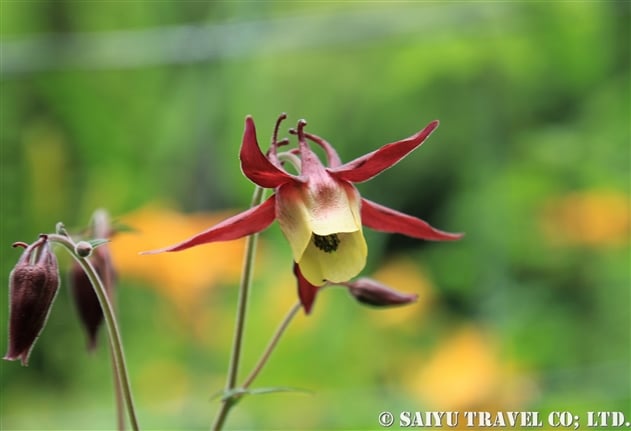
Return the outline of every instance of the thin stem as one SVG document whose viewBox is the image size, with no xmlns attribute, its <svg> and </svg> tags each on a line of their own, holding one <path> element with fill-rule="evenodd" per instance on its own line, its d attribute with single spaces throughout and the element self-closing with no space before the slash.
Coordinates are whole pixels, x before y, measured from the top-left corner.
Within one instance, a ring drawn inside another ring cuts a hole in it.
<svg viewBox="0 0 631 431">
<path fill-rule="evenodd" d="M 117 426 L 119 431 L 125 431 L 125 419 L 123 409 L 124 411 L 123 396 L 121 382 L 116 365 L 114 354 L 110 351 L 112 369 L 115 377 L 114 382 L 115 399 L 117 416 Z"/>
<path fill-rule="evenodd" d="M 138 431 L 139 427 L 135 411 L 131 388 L 127 370 L 123 348 L 122 340 L 115 317 L 113 310 L 104 286 L 98 274 L 89 260 L 81 257 L 76 254 L 74 249 L 75 245 L 69 237 L 57 234 L 48 234 L 48 240 L 63 246 L 81 266 L 91 283 L 96 294 L 104 314 L 104 321 L 108 331 L 111 349 L 115 368 L 118 372 L 118 378 L 120 382 L 132 429 Z"/>
<path fill-rule="evenodd" d="M 247 389 L 257 377 L 267 362 L 272 352 L 286 329 L 302 306 L 298 301 L 290 310 L 277 329 L 259 360 L 249 375 L 244 382 L 242 386 L 243 389 Z"/>
<path fill-rule="evenodd" d="M 253 272 L 258 234 L 254 234 L 247 237 L 245 255 L 244 259 L 242 276 L 239 293 L 237 314 L 235 332 L 227 382 L 227 390 L 233 389 L 236 385 L 237 376 L 238 372 L 245 321 L 247 309 L 247 305 Z M 257 206 L 263 201 L 264 189 L 257 186 L 254 192 L 252 200 L 251 207 Z"/>
<path fill-rule="evenodd" d="M 119 375 L 114 354 L 112 349 L 110 349 L 110 357 L 112 368 L 113 373 L 115 377 L 114 381 L 115 401 L 116 405 L 117 421 L 118 431 L 125 431 L 125 421 L 124 406 L 123 393 L 120 376 Z M 110 299 L 114 316 L 116 317 L 117 309 L 116 299 L 114 296 L 113 292 L 111 292 L 113 297 Z"/>
<path fill-rule="evenodd" d="M 246 241 L 245 252 L 242 275 L 239 291 L 235 330 L 229 367 L 225 391 L 228 393 L 233 390 L 236 386 L 241 350 L 249 290 L 251 285 L 258 234 L 251 234 Z M 225 421 L 230 410 L 236 401 L 234 397 L 225 397 L 222 401 L 221 407 L 211 428 L 216 431 L 221 429 Z M 251 207 L 258 205 L 263 201 L 264 193 L 264 189 L 258 186 L 255 189 L 252 200 Z"/>
</svg>

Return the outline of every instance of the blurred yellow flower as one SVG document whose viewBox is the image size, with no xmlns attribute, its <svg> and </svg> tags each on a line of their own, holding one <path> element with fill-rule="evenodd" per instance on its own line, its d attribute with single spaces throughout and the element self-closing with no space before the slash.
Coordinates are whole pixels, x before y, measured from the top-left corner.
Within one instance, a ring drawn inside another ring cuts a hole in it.
<svg viewBox="0 0 631 431">
<path fill-rule="evenodd" d="M 599 246 L 629 244 L 631 232 L 631 199 L 623 193 L 611 190 L 602 190 L 572 193 L 551 202 L 545 207 L 541 219 L 541 226 L 546 238 L 553 244 Z"/>
<path fill-rule="evenodd" d="M 514 365 L 501 359 L 493 339 L 478 328 L 468 325 L 457 330 L 437 346 L 420 370 L 410 373 L 414 376 L 410 381 L 410 389 L 428 409 L 443 409 L 447 411 L 463 411 L 482 408 L 491 411 L 495 409 L 512 408 L 524 403 L 531 393 L 532 384 L 529 380 L 518 375 Z"/>
<path fill-rule="evenodd" d="M 136 278 L 148 283 L 156 288 L 184 312 L 189 312 L 207 290 L 219 283 L 237 283 L 240 277 L 244 244 L 243 240 L 214 244 L 189 250 L 182 253 L 167 253 L 156 255 L 139 255 L 140 251 L 156 248 L 165 242 L 177 241 L 179 238 L 189 236 L 200 230 L 225 218 L 226 212 L 187 215 L 154 206 L 148 206 L 121 218 L 121 222 L 131 227 L 135 231 L 116 234 L 111 244 L 111 251 L 115 266 L 122 277 Z"/>
</svg>

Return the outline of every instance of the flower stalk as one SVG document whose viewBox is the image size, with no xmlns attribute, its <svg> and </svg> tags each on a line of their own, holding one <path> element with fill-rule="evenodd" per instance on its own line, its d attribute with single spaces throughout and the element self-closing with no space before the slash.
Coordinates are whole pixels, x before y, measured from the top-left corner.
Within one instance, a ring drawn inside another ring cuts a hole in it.
<svg viewBox="0 0 631 431">
<path fill-rule="evenodd" d="M 123 349 L 122 338 L 116 320 L 113 308 L 106 291 L 103 283 L 94 267 L 88 259 L 77 254 L 75 250 L 76 245 L 68 236 L 57 234 L 48 234 L 48 240 L 52 243 L 56 243 L 64 247 L 81 267 L 89 279 L 94 289 L 102 308 L 104 317 L 104 321 L 108 331 L 114 365 L 115 377 L 120 384 L 125 405 L 127 409 L 132 430 L 137 431 L 140 429 L 136 415 L 126 363 Z"/>
<path fill-rule="evenodd" d="M 247 305 L 252 278 L 258 237 L 258 232 L 248 236 L 246 240 L 243 268 L 239 291 L 235 330 L 225 390 L 225 393 L 230 393 L 235 389 L 236 385 L 241 354 L 241 350 L 247 310 Z M 237 395 L 232 395 L 227 397 L 223 398 L 220 409 L 212 426 L 213 430 L 221 430 L 230 410 L 237 400 Z M 264 188 L 256 186 L 252 198 L 251 207 L 256 207 L 262 202 L 264 195 Z"/>
<path fill-rule="evenodd" d="M 249 387 L 261 371 L 267 362 L 272 352 L 287 328 L 295 316 L 301 308 L 301 303 L 297 302 L 290 310 L 277 329 L 258 362 L 244 382 L 242 386 L 245 390 Z"/>
</svg>

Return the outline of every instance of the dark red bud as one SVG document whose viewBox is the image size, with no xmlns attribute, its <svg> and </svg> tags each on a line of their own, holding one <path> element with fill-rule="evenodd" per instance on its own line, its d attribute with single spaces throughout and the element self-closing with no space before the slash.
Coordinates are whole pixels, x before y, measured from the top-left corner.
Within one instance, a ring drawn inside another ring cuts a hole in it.
<svg viewBox="0 0 631 431">
<path fill-rule="evenodd" d="M 103 322 L 103 312 L 99 300 L 89 279 L 79 264 L 74 262 L 70 272 L 70 288 L 82 325 L 87 333 L 89 350 L 93 350 L 96 346 L 99 329 Z M 107 244 L 103 244 L 93 248 L 90 244 L 81 240 L 77 245 L 86 244 L 90 247 L 89 259 L 103 284 L 110 300 L 112 299 L 115 279 L 115 273 Z M 103 210 L 98 210 L 93 214 L 90 234 L 102 239 L 107 238 L 112 234 L 107 213 Z"/>
<path fill-rule="evenodd" d="M 397 291 L 370 278 L 361 278 L 353 282 L 342 283 L 347 287 L 352 296 L 359 302 L 363 304 L 378 307 L 400 306 L 415 302 L 419 296 L 415 294 L 408 294 Z"/>
<path fill-rule="evenodd" d="M 9 333 L 9 342 L 8 351 L 4 357 L 5 361 L 21 359 L 22 365 L 26 366 L 31 351 L 46 322 L 59 286 L 59 275 L 56 257 L 51 251 L 46 237 L 42 235 L 40 239 L 26 248 L 10 275 L 9 280 L 10 310 Z M 15 244 L 23 246 L 22 243 Z"/>
<path fill-rule="evenodd" d="M 75 262 L 71 268 L 70 279 L 71 292 L 82 324 L 88 336 L 88 349 L 92 350 L 96 347 L 98 331 L 103 322 L 103 314 L 101 306 L 97 296 L 87 276 L 80 265 Z M 111 299 L 114 277 L 114 273 L 107 246 L 103 245 L 95 249 L 89 259 L 102 281 L 108 295 Z"/>
</svg>

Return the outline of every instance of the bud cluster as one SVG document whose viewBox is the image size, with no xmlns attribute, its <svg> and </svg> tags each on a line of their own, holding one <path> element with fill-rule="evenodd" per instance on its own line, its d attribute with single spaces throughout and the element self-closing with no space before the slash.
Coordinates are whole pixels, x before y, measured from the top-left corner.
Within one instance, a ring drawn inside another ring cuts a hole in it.
<svg viewBox="0 0 631 431">
<path fill-rule="evenodd" d="M 8 350 L 3 359 L 8 360 L 21 360 L 22 365 L 26 366 L 32 349 L 46 323 L 60 284 L 60 278 L 57 260 L 51 249 L 50 242 L 57 242 L 59 238 L 64 238 L 75 255 L 80 259 L 89 259 L 111 300 L 115 274 L 105 239 L 112 235 L 107 214 L 103 211 L 97 211 L 93 217 L 89 233 L 100 238 L 99 240 L 73 242 L 61 223 L 57 226 L 57 234 L 42 235 L 32 244 L 21 242 L 14 243 L 13 247 L 23 247 L 24 251 L 11 272 L 9 279 L 9 289 L 10 309 Z M 70 270 L 70 288 L 82 323 L 88 335 L 88 347 L 92 350 L 96 345 L 98 329 L 103 322 L 103 310 L 89 278 L 81 265 L 75 260 Z"/>
</svg>

